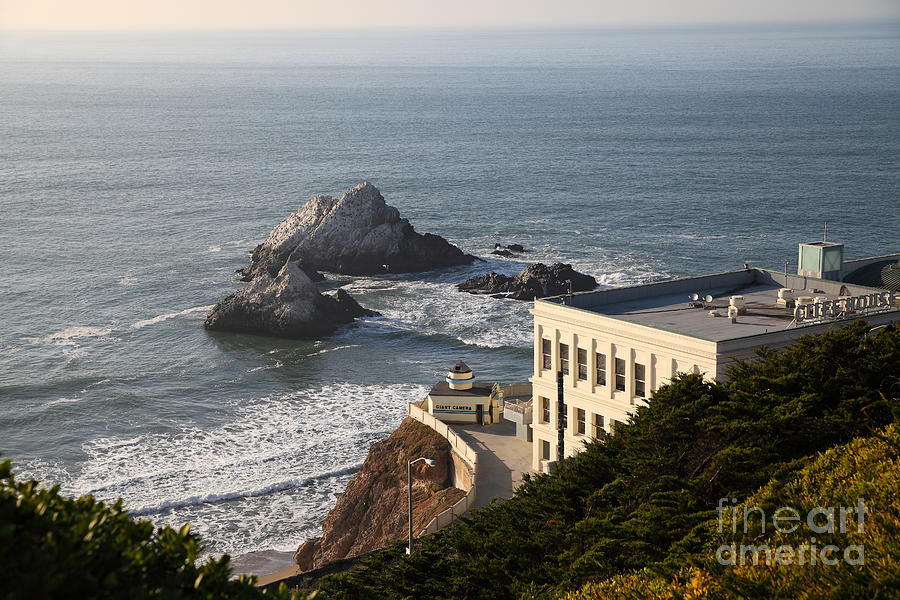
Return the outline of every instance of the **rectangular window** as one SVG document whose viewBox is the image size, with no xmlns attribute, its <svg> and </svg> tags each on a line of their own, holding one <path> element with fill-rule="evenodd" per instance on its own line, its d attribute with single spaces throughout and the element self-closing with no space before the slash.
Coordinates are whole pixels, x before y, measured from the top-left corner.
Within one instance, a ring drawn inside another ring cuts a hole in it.
<svg viewBox="0 0 900 600">
<path fill-rule="evenodd" d="M 577 348 L 577 355 L 578 369 L 577 371 L 578 379 L 586 381 L 588 378 L 587 351 L 585 349 Z"/>
<path fill-rule="evenodd" d="M 612 419 L 611 422 L 611 432 L 612 434 L 616 434 L 618 430 L 621 426 L 622 424 L 621 422 L 614 419 Z"/>
<path fill-rule="evenodd" d="M 576 409 L 576 435 L 584 435 L 586 432 L 586 413 L 584 409 Z"/>
<path fill-rule="evenodd" d="M 547 339 L 542 339 L 542 368 L 547 370 L 552 369 L 551 346 L 551 341 Z"/>
<path fill-rule="evenodd" d="M 599 438 L 603 434 L 605 430 L 604 425 L 604 416 L 599 414 L 593 414 L 593 421 L 594 437 Z"/>
<path fill-rule="evenodd" d="M 595 353 L 595 381 L 596 385 L 606 386 L 606 356 L 601 353 Z"/>
<path fill-rule="evenodd" d="M 546 440 L 541 440 L 541 460 L 550 460 L 550 455 L 551 447 L 550 442 Z"/>
<path fill-rule="evenodd" d="M 615 388 L 619 391 L 625 391 L 626 385 L 626 364 L 624 359 L 616 358 L 615 361 Z"/>
<path fill-rule="evenodd" d="M 634 395 L 640 397 L 645 397 L 646 370 L 644 365 L 636 363 L 634 365 Z"/>
<path fill-rule="evenodd" d="M 560 371 L 565 375 L 569 375 L 569 346 L 566 344 L 559 343 L 560 365 Z"/>
<path fill-rule="evenodd" d="M 549 399 L 544 397 L 540 397 L 541 415 L 541 423 L 550 423 L 550 403 Z"/>
</svg>

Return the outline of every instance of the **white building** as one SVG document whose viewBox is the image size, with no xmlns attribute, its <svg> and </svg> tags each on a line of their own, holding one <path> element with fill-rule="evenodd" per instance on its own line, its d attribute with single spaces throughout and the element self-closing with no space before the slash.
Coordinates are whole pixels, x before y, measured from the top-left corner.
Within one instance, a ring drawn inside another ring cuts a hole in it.
<svg viewBox="0 0 900 600">
<path fill-rule="evenodd" d="M 482 425 L 496 424 L 501 419 L 500 398 L 500 386 L 495 383 L 477 382 L 471 369 L 464 362 L 459 361 L 450 369 L 445 380 L 438 383 L 433 387 L 427 397 L 426 410 L 436 418 L 447 423 L 476 423 Z"/>
<path fill-rule="evenodd" d="M 759 346 L 783 346 L 802 335 L 818 333 L 844 321 L 865 318 L 872 326 L 900 320 L 900 293 L 805 275 L 790 275 L 756 268 L 705 276 L 678 279 L 632 287 L 580 293 L 536 300 L 533 308 L 534 322 L 533 428 L 532 465 L 535 470 L 548 470 L 561 455 L 570 456 L 581 449 L 585 441 L 626 421 L 633 410 L 678 372 L 695 372 L 711 379 L 724 379 L 728 366 L 737 360 L 751 358 Z M 816 257 L 808 249 L 802 263 L 808 273 L 814 264 L 834 278 L 834 257 Z M 557 377 L 562 372 L 563 405 L 559 404 Z M 832 243 L 818 247 L 824 252 L 837 252 Z"/>
</svg>

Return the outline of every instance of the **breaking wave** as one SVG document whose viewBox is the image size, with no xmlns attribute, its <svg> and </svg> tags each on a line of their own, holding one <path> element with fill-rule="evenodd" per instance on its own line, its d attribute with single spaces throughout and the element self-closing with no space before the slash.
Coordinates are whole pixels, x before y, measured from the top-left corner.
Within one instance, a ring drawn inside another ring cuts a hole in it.
<svg viewBox="0 0 900 600">
<path fill-rule="evenodd" d="M 132 329 L 140 329 L 147 326 L 152 325 L 178 317 L 198 312 L 206 312 L 213 308 L 214 305 L 208 305 L 204 306 L 201 306 L 189 308 L 184 310 L 171 313 L 168 313 L 151 318 L 139 321 L 131 325 Z"/>
<path fill-rule="evenodd" d="M 275 493 L 292 490 L 307 486 L 314 482 L 335 477 L 340 477 L 355 474 L 361 466 L 362 463 L 319 475 L 273 483 L 259 489 L 218 494 L 214 493 L 165 502 L 152 506 L 135 509 L 128 511 L 135 516 L 145 516 L 155 514 L 174 509 L 205 504 L 214 504 L 247 498 L 251 498 L 270 495 Z"/>
</svg>

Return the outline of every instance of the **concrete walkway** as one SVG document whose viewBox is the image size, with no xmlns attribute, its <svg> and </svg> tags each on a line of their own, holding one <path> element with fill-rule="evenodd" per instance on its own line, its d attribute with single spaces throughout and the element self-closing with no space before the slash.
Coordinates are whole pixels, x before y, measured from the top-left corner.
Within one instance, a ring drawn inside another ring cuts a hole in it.
<svg viewBox="0 0 900 600">
<path fill-rule="evenodd" d="M 495 497 L 508 498 L 512 496 L 514 490 L 521 482 L 522 474 L 531 470 L 532 445 L 515 437 L 515 423 L 502 419 L 500 423 L 488 426 L 481 426 L 474 424 L 453 424 L 449 427 L 477 452 L 478 462 L 476 481 L 475 507 L 479 508 L 486 505 Z"/>
</svg>

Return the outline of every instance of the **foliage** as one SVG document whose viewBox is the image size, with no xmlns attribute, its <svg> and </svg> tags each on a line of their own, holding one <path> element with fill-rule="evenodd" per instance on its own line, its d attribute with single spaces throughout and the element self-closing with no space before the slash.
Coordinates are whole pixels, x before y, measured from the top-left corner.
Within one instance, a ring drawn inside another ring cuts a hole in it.
<svg viewBox="0 0 900 600">
<path fill-rule="evenodd" d="M 714 598 L 728 600 L 743 598 L 791 598 L 807 600 L 861 598 L 874 599 L 900 596 L 900 493 L 900 428 L 893 424 L 870 438 L 858 438 L 847 444 L 830 449 L 785 482 L 772 481 L 737 507 L 742 516 L 745 508 L 756 518 L 758 507 L 771 517 L 779 507 L 793 507 L 805 516 L 813 507 L 834 508 L 855 506 L 859 498 L 863 498 L 868 511 L 861 532 L 854 514 L 844 532 L 840 531 L 839 509 L 834 533 L 811 532 L 805 525 L 792 532 L 774 530 L 769 518 L 765 532 L 757 519 L 745 534 L 741 523 L 737 535 L 732 534 L 729 520 L 724 518 L 721 532 L 717 518 L 704 523 L 701 529 L 710 536 L 705 551 L 690 560 L 696 565 L 681 571 L 671 580 L 646 569 L 626 575 L 615 576 L 598 583 L 589 583 L 576 592 L 567 594 L 564 600 L 680 600 L 690 598 Z M 743 564 L 721 566 L 715 556 L 717 547 L 731 544 L 775 548 L 786 546 L 796 549 L 806 546 L 806 562 L 801 565 L 797 559 L 786 565 L 765 561 L 762 554 L 758 565 L 748 560 Z M 854 565 L 838 559 L 842 552 L 834 551 L 828 556 L 837 563 L 828 566 L 819 560 L 812 565 L 808 558 L 811 544 L 820 551 L 830 545 L 841 551 L 854 546 L 864 547 L 864 564 Z M 827 522 L 818 518 L 819 525 Z M 790 522 L 783 529 L 790 529 Z"/>
<path fill-rule="evenodd" d="M 198 538 L 190 532 L 187 525 L 178 530 L 167 527 L 157 529 L 147 520 L 135 520 L 123 510 L 121 501 L 109 506 L 88 496 L 72 499 L 60 495 L 58 486 L 43 489 L 36 481 L 18 482 L 12 474 L 10 461 L 0 462 L 0 570 L 3 580 L 0 594 L 3 598 L 27 600 L 49 598 L 134 599 L 225 599 L 292 598 L 285 588 L 274 594 L 265 594 L 253 586 L 253 577 L 230 580 L 231 568 L 228 556 L 197 564 Z"/>
<path fill-rule="evenodd" d="M 652 573 L 662 581 L 684 587 L 686 598 L 694 579 L 707 577 L 691 560 L 707 551 L 711 534 L 708 526 L 719 497 L 747 498 L 768 482 L 787 481 L 818 454 L 857 437 L 865 437 L 894 421 L 898 413 L 897 378 L 900 368 L 900 332 L 891 326 L 872 333 L 864 324 L 854 323 L 844 328 L 802 338 L 785 351 L 761 350 L 758 360 L 734 365 L 726 383 L 709 382 L 696 375 L 681 375 L 655 393 L 648 406 L 638 409 L 630 424 L 618 429 L 616 435 L 590 444 L 576 456 L 561 463 L 557 474 L 528 477 L 511 500 L 495 503 L 473 514 L 464 524 L 424 538 L 412 556 L 405 556 L 399 546 L 377 553 L 361 568 L 320 581 L 323 596 L 334 599 L 373 598 L 552 598 L 594 582 L 608 581 L 631 586 L 637 573 Z"/>
</svg>

